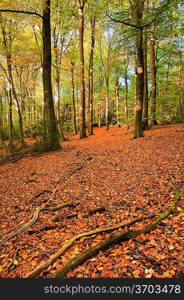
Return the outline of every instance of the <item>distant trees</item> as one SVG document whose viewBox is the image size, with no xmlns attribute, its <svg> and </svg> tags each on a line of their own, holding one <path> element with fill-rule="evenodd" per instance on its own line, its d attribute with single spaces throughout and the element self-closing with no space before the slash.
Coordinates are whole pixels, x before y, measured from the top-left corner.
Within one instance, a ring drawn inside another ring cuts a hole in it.
<svg viewBox="0 0 184 300">
<path fill-rule="evenodd" d="M 118 126 L 125 124 L 134 124 L 134 138 L 144 137 L 144 130 L 157 123 L 168 120 L 183 120 L 183 71 L 181 29 L 180 0 L 171 1 L 167 0 L 160 1 L 152 0 L 118 1 L 68 0 L 64 3 L 60 0 L 52 0 L 36 1 L 32 4 L 24 0 L 21 11 L 16 8 L 17 2 L 12 1 L 11 8 L 5 0 L 0 6 L 1 16 L 0 21 L 0 79 L 2 83 L 2 88 L 0 92 L 0 139 L 2 144 L 3 139 L 8 137 L 10 145 L 17 136 L 23 145 L 25 136 L 30 134 L 34 128 L 38 128 L 38 135 L 43 137 L 46 150 L 60 149 L 60 139 L 64 142 L 67 129 L 76 134 L 79 130 L 81 139 L 93 134 L 93 126 L 105 125 L 107 131 L 112 123 Z"/>
<path fill-rule="evenodd" d="M 43 70 L 42 76 L 43 84 L 44 106 L 44 125 L 45 129 L 44 133 L 44 139 L 46 150 L 53 150 L 58 149 L 61 147 L 59 142 L 59 138 L 54 107 L 53 96 L 52 92 L 51 71 L 51 36 L 50 13 L 50 0 L 44 0 L 43 5 L 43 15 L 38 14 L 33 12 L 10 10 L 0 10 L 1 11 L 5 12 L 33 14 L 40 16 L 42 19 L 42 30 L 43 60 L 42 64 Z M 11 57 L 11 41 L 12 40 L 8 39 L 10 43 L 8 45 L 7 43 L 5 30 L 3 26 L 1 20 L 2 33 L 6 56 L 7 63 L 8 77 L 9 82 L 11 86 L 13 96 L 17 104 L 19 117 L 20 133 L 21 141 L 24 142 L 23 137 L 23 125 L 22 116 L 19 103 L 14 84 L 12 72 Z"/>
</svg>

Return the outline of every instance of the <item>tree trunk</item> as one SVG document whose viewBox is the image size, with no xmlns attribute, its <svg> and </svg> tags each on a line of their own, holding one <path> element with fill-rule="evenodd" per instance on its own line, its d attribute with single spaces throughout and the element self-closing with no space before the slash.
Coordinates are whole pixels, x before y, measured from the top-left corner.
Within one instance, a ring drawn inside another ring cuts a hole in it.
<svg viewBox="0 0 184 300">
<path fill-rule="evenodd" d="M 106 80 L 106 107 L 105 112 L 106 126 L 106 130 L 109 130 L 109 75 L 107 75 Z"/>
<path fill-rule="evenodd" d="M 87 136 L 86 132 L 85 115 L 85 83 L 84 64 L 84 12 L 85 0 L 78 0 L 79 20 L 79 41 L 80 61 L 80 139 L 88 137 Z"/>
<path fill-rule="evenodd" d="M 62 141 L 66 141 L 66 139 L 64 135 L 62 124 L 62 119 L 60 107 L 60 72 L 61 60 L 60 55 L 57 50 L 56 52 L 55 50 L 55 57 L 56 73 L 56 77 L 55 82 L 56 80 L 57 98 L 57 124 L 59 135 Z M 57 49 L 59 46 L 58 39 L 58 35 L 54 32 L 53 36 L 54 42 L 54 49 Z"/>
<path fill-rule="evenodd" d="M 71 81 L 72 97 L 72 116 L 73 130 L 73 134 L 76 135 L 77 133 L 76 115 L 75 97 L 75 91 L 74 76 L 74 69 L 75 63 L 73 62 L 71 62 Z"/>
<path fill-rule="evenodd" d="M 63 142 L 67 140 L 66 139 L 64 135 L 62 124 L 62 119 L 60 107 L 60 77 L 58 69 L 57 70 L 57 76 L 56 80 L 57 92 L 58 99 L 57 106 L 58 122 L 57 121 L 59 135 L 61 139 Z"/>
<path fill-rule="evenodd" d="M 126 65 L 125 67 L 125 112 L 126 124 L 128 124 L 128 69 Z"/>
<path fill-rule="evenodd" d="M 120 127 L 119 116 L 119 74 L 117 75 L 116 84 L 115 90 L 116 98 L 116 116 L 117 126 Z"/>
<path fill-rule="evenodd" d="M 156 92 L 157 94 L 156 85 L 156 59 L 155 44 L 155 40 L 156 24 L 154 23 L 152 27 L 152 29 L 150 39 L 150 62 L 151 80 L 151 94 L 150 99 L 151 105 L 150 109 L 151 115 L 151 126 L 156 125 L 157 125 L 156 114 Z M 157 0 L 152 0 L 152 4 L 155 9 L 156 1 Z"/>
<path fill-rule="evenodd" d="M 9 147 L 11 148 L 13 144 L 13 125 L 12 110 L 12 93 L 10 88 L 8 95 L 9 103 L 9 111 L 8 116 L 9 126 L 8 130 L 9 128 L 8 132 L 9 142 Z"/>
<path fill-rule="evenodd" d="M 156 61 L 155 48 L 155 33 L 153 32 L 151 33 L 150 48 L 150 61 L 151 79 L 151 96 L 150 100 L 151 104 L 151 125 L 157 125 L 156 116 L 156 66 L 155 59 Z M 155 32 L 155 29 L 154 30 Z"/>
<path fill-rule="evenodd" d="M 93 90 L 93 73 L 94 55 L 95 37 L 95 25 L 96 21 L 95 16 L 93 16 L 90 18 L 91 30 L 91 47 L 89 63 L 89 89 L 88 106 L 88 131 L 89 135 L 93 135 L 93 103 L 94 99 Z"/>
<path fill-rule="evenodd" d="M 103 79 L 99 79 L 99 89 L 98 104 L 98 126 L 100 129 L 101 125 L 102 114 L 101 109 L 102 111 L 101 102 L 101 96 L 103 83 Z"/>
<path fill-rule="evenodd" d="M 9 38 L 7 41 L 7 35 L 1 19 L 0 18 L 1 22 L 1 25 L 3 41 L 3 45 L 5 50 L 6 59 L 7 67 L 7 73 L 9 84 L 11 85 L 11 89 L 12 93 L 11 94 L 11 98 L 13 94 L 13 96 L 17 105 L 18 111 L 19 122 L 20 136 L 21 143 L 24 144 L 23 133 L 23 123 L 22 116 L 19 103 L 18 97 L 15 89 L 13 77 L 12 72 L 12 57 L 11 52 L 12 44 L 12 40 L 11 33 Z M 0 17 L 1 18 L 1 15 Z"/>
<path fill-rule="evenodd" d="M 144 137 L 143 129 L 142 118 L 143 103 L 144 89 L 144 62 L 143 41 L 143 31 L 142 27 L 137 30 L 137 56 L 136 77 L 136 96 L 135 117 L 135 123 L 134 138 Z M 141 25 L 143 16 L 143 7 L 144 3 L 142 0 L 138 0 L 140 1 L 137 1 L 137 5 L 135 8 L 135 13 L 136 23 L 139 27 Z"/>
<path fill-rule="evenodd" d="M 144 29 L 143 34 L 143 42 L 144 60 L 144 89 L 143 106 L 143 129 L 146 130 L 148 129 L 148 78 L 147 73 L 148 75 L 147 68 L 147 29 Z"/>
<path fill-rule="evenodd" d="M 43 15 L 42 37 L 43 45 L 43 71 L 42 78 L 43 82 L 44 100 L 45 113 L 46 133 L 46 146 L 47 150 L 53 150 L 60 149 L 61 147 L 59 141 L 59 136 L 56 119 L 54 107 L 53 95 L 52 93 L 51 70 L 51 35 L 50 12 L 50 0 L 44 0 Z"/>
</svg>

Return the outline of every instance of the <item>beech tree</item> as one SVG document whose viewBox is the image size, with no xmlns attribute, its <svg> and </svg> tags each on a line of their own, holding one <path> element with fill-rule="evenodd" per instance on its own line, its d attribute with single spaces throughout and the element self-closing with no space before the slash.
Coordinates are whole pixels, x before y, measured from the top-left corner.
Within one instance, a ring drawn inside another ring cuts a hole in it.
<svg viewBox="0 0 184 300">
<path fill-rule="evenodd" d="M 86 130 L 85 111 L 86 104 L 85 81 L 84 61 L 84 10 L 87 0 L 78 0 L 78 4 L 79 22 L 79 41 L 80 61 L 80 139 L 85 138 L 87 137 Z"/>
</svg>

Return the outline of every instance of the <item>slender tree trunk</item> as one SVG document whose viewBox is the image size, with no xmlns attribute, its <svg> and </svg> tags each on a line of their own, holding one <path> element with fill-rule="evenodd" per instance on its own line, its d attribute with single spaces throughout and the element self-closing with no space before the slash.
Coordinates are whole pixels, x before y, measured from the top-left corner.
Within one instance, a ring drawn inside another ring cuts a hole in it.
<svg viewBox="0 0 184 300">
<path fill-rule="evenodd" d="M 59 71 L 57 68 L 56 75 L 56 81 L 57 97 L 57 124 L 59 136 L 63 142 L 67 140 L 66 139 L 64 135 L 62 123 L 62 119 L 60 105 L 60 99 L 61 101 L 60 92 L 60 76 Z M 57 63 L 56 64 L 57 66 Z"/>
<path fill-rule="evenodd" d="M 151 125 L 157 125 L 156 114 L 156 62 L 155 45 L 155 33 L 153 32 L 151 33 L 150 50 L 150 61 L 151 79 L 151 95 L 150 99 L 151 105 Z"/>
<path fill-rule="evenodd" d="M 12 72 L 12 60 L 11 49 L 12 44 L 11 33 L 9 38 L 7 42 L 7 35 L 4 27 L 2 22 L 2 18 L 0 14 L 1 25 L 3 41 L 4 48 L 5 50 L 7 67 L 8 79 L 11 86 L 12 94 L 14 98 L 17 105 L 19 121 L 20 137 L 21 143 L 24 144 L 24 140 L 23 135 L 24 137 L 23 128 L 23 123 L 21 111 L 19 102 L 17 94 L 15 89 L 13 77 Z"/>
<path fill-rule="evenodd" d="M 135 117 L 135 123 L 134 138 L 144 137 L 143 129 L 142 118 L 143 103 L 144 89 L 144 62 L 143 41 L 143 29 L 141 28 L 137 30 L 137 56 L 136 77 L 136 96 Z M 140 25 L 142 23 L 143 13 L 143 6 L 144 2 L 141 0 L 139 0 L 135 9 L 135 13 L 136 21 L 137 25 Z"/>
<path fill-rule="evenodd" d="M 12 109 L 12 103 L 13 105 L 12 101 L 13 103 L 12 98 L 12 92 L 10 87 L 8 95 L 9 103 L 9 108 L 8 119 L 9 125 L 8 129 L 9 127 L 8 133 L 9 143 L 9 147 L 11 148 L 13 144 L 13 124 Z"/>
<path fill-rule="evenodd" d="M 106 107 L 105 112 L 106 126 L 106 130 L 109 130 L 109 73 L 106 78 Z"/>
<path fill-rule="evenodd" d="M 125 112 L 126 124 L 128 124 L 128 69 L 126 65 L 125 67 Z"/>
<path fill-rule="evenodd" d="M 86 99 L 85 92 L 85 81 L 84 62 L 84 12 L 85 0 L 78 0 L 79 20 L 79 41 L 80 61 L 80 139 L 88 137 L 87 136 L 86 132 L 85 113 L 85 97 Z"/>
<path fill-rule="evenodd" d="M 98 80 L 100 81 L 99 88 L 100 92 L 99 90 L 98 105 L 98 126 L 100 129 L 101 125 L 102 114 L 101 109 L 102 109 L 101 104 L 101 95 L 103 83 L 103 79 Z"/>
<path fill-rule="evenodd" d="M 150 40 L 150 62 L 151 80 L 151 92 L 150 101 L 151 105 L 150 109 L 151 115 L 151 126 L 156 125 L 157 125 L 156 114 L 156 96 L 157 92 L 156 81 L 156 47 L 155 40 L 156 24 L 154 23 L 152 27 L 151 35 Z M 154 8 L 156 4 L 156 0 L 152 0 L 152 4 Z"/>
<path fill-rule="evenodd" d="M 93 88 L 93 73 L 94 55 L 95 37 L 95 25 L 96 21 L 95 16 L 93 16 L 90 18 L 91 30 L 91 47 L 89 63 L 89 89 L 88 106 L 88 131 L 89 135 L 93 135 L 93 103 L 94 99 Z"/>
<path fill-rule="evenodd" d="M 12 72 L 11 60 L 11 56 L 8 56 L 7 59 L 8 73 L 9 79 L 11 86 L 12 94 L 14 98 L 17 105 L 18 116 L 19 122 L 20 138 L 21 143 L 24 144 L 24 138 L 23 121 L 22 114 L 19 101 L 18 98 L 15 88 L 14 83 Z"/>
<path fill-rule="evenodd" d="M 116 99 L 116 116 L 117 126 L 120 127 L 119 112 L 119 73 L 117 76 L 115 89 Z"/>
<path fill-rule="evenodd" d="M 43 45 L 43 71 L 42 78 L 43 82 L 44 98 L 45 115 L 46 131 L 46 144 L 47 150 L 51 150 L 60 149 L 61 147 L 59 141 L 59 136 L 56 119 L 54 107 L 53 95 L 52 93 L 51 70 L 51 35 L 50 12 L 50 0 L 44 0 L 43 15 L 42 37 Z"/>
<path fill-rule="evenodd" d="M 148 129 L 148 82 L 147 61 L 147 29 L 144 29 L 143 33 L 143 37 L 144 57 L 144 90 L 143 107 L 143 129 L 146 130 Z"/>
<path fill-rule="evenodd" d="M 55 52 L 55 57 L 56 73 L 56 77 L 55 82 L 56 80 L 57 98 L 57 124 L 59 135 L 62 141 L 66 141 L 66 139 L 64 135 L 62 123 L 62 119 L 60 105 L 61 98 L 60 97 L 60 68 L 59 68 L 61 65 L 61 58 L 58 56 L 60 55 L 57 50 Z M 58 36 L 54 31 L 54 49 L 56 49 L 59 47 L 58 42 Z"/>
<path fill-rule="evenodd" d="M 73 130 L 73 134 L 76 135 L 77 133 L 76 115 L 75 97 L 75 90 L 74 75 L 74 69 L 75 63 L 73 62 L 71 62 L 71 81 L 72 97 L 72 116 Z"/>
</svg>

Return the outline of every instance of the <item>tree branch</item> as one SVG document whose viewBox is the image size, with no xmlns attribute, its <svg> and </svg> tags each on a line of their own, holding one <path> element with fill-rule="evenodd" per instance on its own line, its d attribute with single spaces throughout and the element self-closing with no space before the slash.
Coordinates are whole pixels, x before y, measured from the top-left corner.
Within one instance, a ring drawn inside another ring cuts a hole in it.
<svg viewBox="0 0 184 300">
<path fill-rule="evenodd" d="M 0 9 L 0 12 L 8 12 L 12 13 L 10 12 L 15 13 L 20 13 L 24 14 L 35 15 L 43 19 L 43 16 L 40 14 L 36 12 L 24 11 L 17 10 L 7 9 Z"/>
<path fill-rule="evenodd" d="M 105 15 L 108 16 L 110 20 L 115 22 L 120 23 L 125 25 L 130 26 L 137 29 L 141 29 L 141 26 L 137 26 L 133 24 L 127 22 L 123 20 L 118 20 L 113 18 L 108 14 Z"/>
<path fill-rule="evenodd" d="M 172 1 L 171 0 L 167 0 L 164 4 L 157 9 L 157 13 L 155 17 L 148 23 L 138 26 L 137 25 L 126 22 L 126 20 L 118 20 L 113 18 L 108 14 L 106 12 L 106 16 L 108 16 L 110 20 L 115 22 L 123 24 L 129 26 L 134 27 L 134 28 L 142 30 L 143 28 L 148 27 L 157 20 L 158 17 L 166 10 L 167 10 L 170 5 L 172 5 Z M 130 1 L 131 6 L 133 5 L 131 0 Z"/>
</svg>

